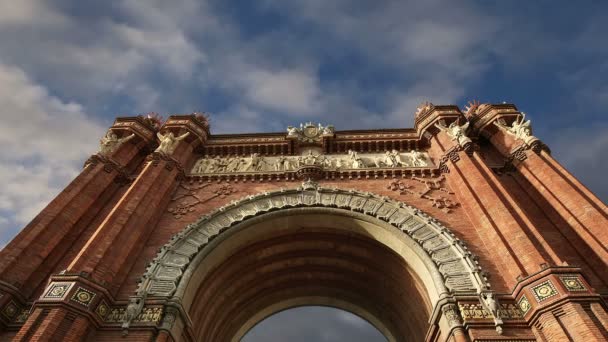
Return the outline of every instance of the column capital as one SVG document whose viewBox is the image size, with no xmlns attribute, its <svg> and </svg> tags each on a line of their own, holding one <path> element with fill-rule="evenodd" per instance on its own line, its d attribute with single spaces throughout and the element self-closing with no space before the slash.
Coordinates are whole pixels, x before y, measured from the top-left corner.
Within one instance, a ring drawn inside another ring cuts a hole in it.
<svg viewBox="0 0 608 342">
<path fill-rule="evenodd" d="M 448 125 L 455 121 L 466 118 L 457 106 L 453 105 L 435 105 L 429 102 L 425 102 L 418 107 L 415 116 L 414 126 L 420 137 L 425 137 L 429 140 L 431 136 L 440 132 L 440 130 L 435 124 L 441 120 L 443 120 L 444 124 Z"/>
<path fill-rule="evenodd" d="M 176 134 L 180 134 L 188 132 L 193 136 L 185 139 L 194 146 L 193 147 L 204 144 L 207 140 L 210 134 L 208 118 L 203 113 L 193 113 L 186 115 L 170 115 L 162 127 L 160 131 L 170 131 Z M 198 141 L 196 145 L 194 141 Z"/>
</svg>

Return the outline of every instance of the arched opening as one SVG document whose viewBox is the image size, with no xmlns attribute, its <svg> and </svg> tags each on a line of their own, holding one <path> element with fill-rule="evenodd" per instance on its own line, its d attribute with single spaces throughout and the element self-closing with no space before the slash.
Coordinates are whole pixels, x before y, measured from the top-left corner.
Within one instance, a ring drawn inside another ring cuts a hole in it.
<svg viewBox="0 0 608 342">
<path fill-rule="evenodd" d="M 166 313 L 160 328 L 173 336 L 174 340 L 196 341 L 239 341 L 245 333 L 259 322 L 280 311 L 306 305 L 329 306 L 354 313 L 372 324 L 391 341 L 418 341 L 430 336 L 448 335 L 452 332 L 449 323 L 441 314 L 445 304 L 454 301 L 454 295 L 475 296 L 488 285 L 478 264 L 463 242 L 438 221 L 414 208 L 390 199 L 356 191 L 317 187 L 305 182 L 302 188 L 284 189 L 243 198 L 202 217 L 171 238 L 161 249 L 142 277 L 133 304 L 142 298 L 149 302 L 164 302 Z"/>
<path fill-rule="evenodd" d="M 386 337 L 371 324 L 362 318 L 352 313 L 331 307 L 309 306 L 303 306 L 279 312 L 261 321 L 245 334 L 240 342 L 285 341 L 299 342 L 318 341 L 335 342 L 339 341 L 366 342 L 387 342 Z"/>
<path fill-rule="evenodd" d="M 370 322 L 391 341 L 423 341 L 428 328 L 433 303 L 426 288 L 433 286 L 432 276 L 421 259 L 407 244 L 408 237 L 392 226 L 377 227 L 385 223 L 375 219 L 370 220 L 364 215 L 327 208 L 298 208 L 269 213 L 244 222 L 232 228 L 210 243 L 207 253 L 197 255 L 196 266 L 184 292 L 183 302 L 192 323 L 192 335 L 198 341 L 238 341 L 257 323 L 278 312 L 303 305 L 319 305 L 335 307 L 352 312 Z"/>
</svg>

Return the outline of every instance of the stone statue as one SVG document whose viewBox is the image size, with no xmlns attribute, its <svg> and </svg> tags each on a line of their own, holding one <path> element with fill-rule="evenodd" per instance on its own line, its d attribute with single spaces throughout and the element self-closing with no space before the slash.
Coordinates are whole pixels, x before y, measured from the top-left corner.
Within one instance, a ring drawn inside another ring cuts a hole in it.
<svg viewBox="0 0 608 342">
<path fill-rule="evenodd" d="M 498 302 L 495 298 L 493 293 L 490 292 L 480 293 L 480 297 L 482 304 L 487 311 L 493 316 L 496 328 L 496 331 L 500 334 L 502 334 L 502 326 L 503 322 L 501 316 L 500 310 L 500 306 Z"/>
<path fill-rule="evenodd" d="M 125 314 L 122 325 L 122 329 L 128 329 L 131 322 L 136 319 L 136 318 L 142 310 L 144 305 L 144 299 L 139 297 L 135 298 L 131 298 L 129 303 L 126 309 Z"/>
<path fill-rule="evenodd" d="M 522 116 L 518 118 L 514 121 L 510 127 L 498 121 L 494 121 L 496 125 L 504 129 L 509 133 L 515 136 L 516 139 L 522 140 L 525 144 L 530 145 L 534 141 L 539 139 L 532 135 L 531 121 L 529 120 L 525 121 L 525 113 L 522 112 Z"/>
<path fill-rule="evenodd" d="M 428 164 L 425 157 L 423 153 L 420 152 L 415 150 L 411 150 L 410 153 L 411 158 L 412 162 L 412 166 L 417 167 L 423 166 L 427 166 Z"/>
<path fill-rule="evenodd" d="M 120 138 L 110 129 L 106 134 L 107 135 L 100 140 L 99 154 L 105 156 L 109 156 L 115 151 L 116 151 L 121 144 L 133 138 L 136 135 L 132 134 L 124 138 Z"/>
<path fill-rule="evenodd" d="M 160 141 L 160 146 L 154 151 L 157 152 L 162 153 L 166 155 L 171 155 L 177 145 L 177 142 L 182 140 L 186 138 L 189 134 L 188 132 L 176 138 L 172 132 L 166 133 L 168 134 L 163 135 L 158 131 L 157 136 Z"/>
<path fill-rule="evenodd" d="M 323 127 L 322 131 L 322 135 L 333 135 L 335 132 L 334 127 L 333 125 L 329 125 L 325 127 Z"/>
<path fill-rule="evenodd" d="M 300 134 L 300 130 L 299 132 L 298 128 L 292 126 L 288 126 L 287 128 L 287 132 L 289 137 L 298 137 Z"/>
<path fill-rule="evenodd" d="M 452 138 L 452 140 L 457 142 L 459 146 L 464 147 L 472 143 L 471 139 L 466 135 L 466 131 L 469 127 L 469 123 L 468 121 L 464 124 L 462 126 L 458 124 L 458 120 L 453 122 L 447 127 L 442 124 L 436 123 L 435 126 L 444 131 Z"/>
</svg>

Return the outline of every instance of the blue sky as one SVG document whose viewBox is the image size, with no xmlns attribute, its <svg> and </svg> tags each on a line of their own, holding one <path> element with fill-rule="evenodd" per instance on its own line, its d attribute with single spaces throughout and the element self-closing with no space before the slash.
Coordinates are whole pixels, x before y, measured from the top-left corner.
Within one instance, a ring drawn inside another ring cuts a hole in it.
<svg viewBox="0 0 608 342">
<path fill-rule="evenodd" d="M 608 106 L 608 50 L 606 39 L 607 2 L 537 1 L 326 1 L 318 0 L 296 1 L 137 1 L 133 0 L 92 2 L 70 0 L 52 1 L 21 0 L 0 2 L 0 144 L 0 183 L 0 246 L 4 245 L 78 173 L 83 161 L 97 149 L 97 144 L 114 117 L 154 111 L 163 115 L 203 111 L 211 113 L 211 133 L 282 131 L 287 126 L 310 120 L 334 124 L 337 129 L 411 127 L 416 107 L 422 101 L 463 106 L 470 100 L 514 103 L 533 120 L 535 134 L 548 144 L 557 158 L 606 202 L 608 187 L 601 177 L 608 169 L 608 118 L 604 109 Z"/>
</svg>

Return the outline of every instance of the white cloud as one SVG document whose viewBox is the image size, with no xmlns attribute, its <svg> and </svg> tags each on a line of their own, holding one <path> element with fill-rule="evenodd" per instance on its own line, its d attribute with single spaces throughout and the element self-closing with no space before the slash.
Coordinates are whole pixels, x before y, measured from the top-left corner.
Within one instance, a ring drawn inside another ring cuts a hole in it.
<svg viewBox="0 0 608 342">
<path fill-rule="evenodd" d="M 244 85 L 247 96 L 252 102 L 266 108 L 278 111 L 285 111 L 289 113 L 303 115 L 318 112 L 319 108 L 318 104 L 320 92 L 317 78 L 309 73 L 297 70 L 283 70 L 275 72 L 260 70 L 253 70 L 243 76 L 241 81 Z"/>
<path fill-rule="evenodd" d="M 34 83 L 20 68 L 0 64 L 0 108 L 2 108 L 2 124 L 0 128 L 0 181 L 4 186 L 0 194 L 0 213 L 4 213 L 1 218 L 4 227 L 0 241 L 6 241 L 33 218 L 79 171 L 85 158 L 97 150 L 97 138 L 103 135 L 105 127 L 87 116 L 81 106 L 75 103 L 67 103 L 49 94 L 47 89 Z"/>
</svg>

